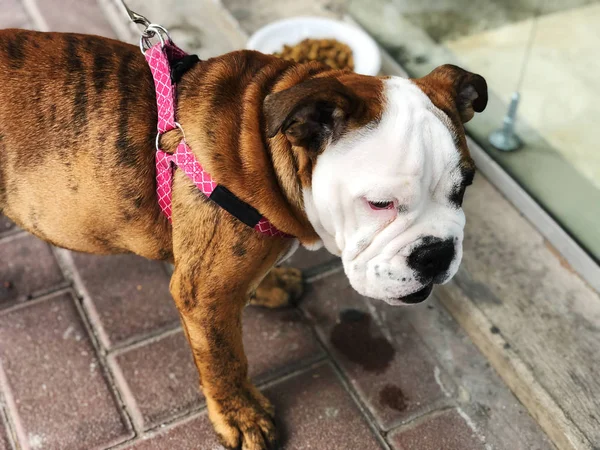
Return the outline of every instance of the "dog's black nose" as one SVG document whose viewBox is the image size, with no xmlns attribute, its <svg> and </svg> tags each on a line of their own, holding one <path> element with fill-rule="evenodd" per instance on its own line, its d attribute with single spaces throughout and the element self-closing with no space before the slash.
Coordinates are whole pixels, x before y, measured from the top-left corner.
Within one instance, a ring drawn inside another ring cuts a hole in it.
<svg viewBox="0 0 600 450">
<path fill-rule="evenodd" d="M 443 279 L 455 255 L 454 244 L 452 238 L 444 240 L 432 237 L 426 237 L 423 242 L 414 249 L 408 258 L 408 265 L 425 281 L 429 282 L 433 280 L 435 282 Z"/>
</svg>

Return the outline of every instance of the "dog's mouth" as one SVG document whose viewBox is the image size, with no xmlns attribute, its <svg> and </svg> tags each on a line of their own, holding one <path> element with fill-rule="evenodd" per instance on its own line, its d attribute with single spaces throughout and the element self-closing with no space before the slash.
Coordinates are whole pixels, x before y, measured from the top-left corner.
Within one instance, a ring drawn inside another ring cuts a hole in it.
<svg viewBox="0 0 600 450">
<path fill-rule="evenodd" d="M 422 302 L 426 300 L 430 295 L 433 289 L 434 284 L 432 281 L 421 289 L 409 295 L 392 300 L 390 303 L 398 305 L 405 304 L 417 304 Z"/>
</svg>

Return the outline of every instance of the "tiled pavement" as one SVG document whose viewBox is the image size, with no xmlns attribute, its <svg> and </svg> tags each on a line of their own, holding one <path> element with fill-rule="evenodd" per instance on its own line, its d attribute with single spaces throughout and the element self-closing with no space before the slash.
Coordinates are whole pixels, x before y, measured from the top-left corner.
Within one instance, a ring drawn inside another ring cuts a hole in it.
<svg viewBox="0 0 600 450">
<path fill-rule="evenodd" d="M 0 215 L 0 450 L 25 449 L 218 449 L 197 386 L 196 371 L 168 291 L 168 268 L 133 256 L 96 257 L 55 249 L 20 230 Z M 435 298 L 426 305 L 408 309 L 397 309 L 362 298 L 351 289 L 336 260 L 325 252 L 309 253 L 301 250 L 289 263 L 305 270 L 310 282 L 299 308 L 276 311 L 248 307 L 244 315 L 244 340 L 252 377 L 276 406 L 286 449 L 367 449 L 386 448 L 407 450 L 534 449 L 553 448 L 542 432 Z M 11 26 L 92 32 L 115 37 L 105 3 L 92 0 L 4 0 L 0 13 L 0 27 Z M 239 3 L 231 1 L 234 14 L 241 15 Z"/>
</svg>

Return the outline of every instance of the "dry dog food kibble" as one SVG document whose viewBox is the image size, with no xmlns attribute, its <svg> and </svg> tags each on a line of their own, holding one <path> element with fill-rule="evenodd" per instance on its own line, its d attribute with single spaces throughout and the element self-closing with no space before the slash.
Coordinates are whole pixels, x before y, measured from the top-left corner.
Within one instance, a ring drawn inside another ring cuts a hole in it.
<svg viewBox="0 0 600 450">
<path fill-rule="evenodd" d="M 306 39 L 293 46 L 285 45 L 282 51 L 274 54 L 277 56 L 287 60 L 292 60 L 300 63 L 304 63 L 315 60 L 326 64 L 335 69 L 347 69 L 354 70 L 354 64 L 352 52 L 349 46 L 334 39 Z"/>
</svg>

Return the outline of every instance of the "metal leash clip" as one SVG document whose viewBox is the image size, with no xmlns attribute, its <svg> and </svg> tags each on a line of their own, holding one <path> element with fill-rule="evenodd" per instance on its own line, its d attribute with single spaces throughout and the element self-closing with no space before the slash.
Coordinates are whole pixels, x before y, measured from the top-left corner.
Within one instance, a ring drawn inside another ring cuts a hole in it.
<svg viewBox="0 0 600 450">
<path fill-rule="evenodd" d="M 143 55 L 152 45 L 151 39 L 157 36 L 160 41 L 162 47 L 164 47 L 166 42 L 171 42 L 171 38 L 167 29 L 160 25 L 152 23 L 144 16 L 135 12 L 128 7 L 124 0 L 120 0 L 126 14 L 131 22 L 143 26 L 144 28 L 141 32 L 139 47 Z"/>
</svg>

